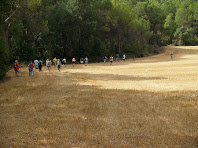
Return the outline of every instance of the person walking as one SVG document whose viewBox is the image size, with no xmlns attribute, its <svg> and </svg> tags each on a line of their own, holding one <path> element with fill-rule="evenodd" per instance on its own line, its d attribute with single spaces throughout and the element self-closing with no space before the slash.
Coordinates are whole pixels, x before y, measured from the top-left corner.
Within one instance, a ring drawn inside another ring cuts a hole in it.
<svg viewBox="0 0 198 148">
<path fill-rule="evenodd" d="M 105 64 L 106 64 L 107 58 L 105 55 L 103 59 Z"/>
<path fill-rule="evenodd" d="M 170 52 L 171 60 L 173 59 L 174 52 L 172 51 Z"/>
<path fill-rule="evenodd" d="M 61 62 L 59 58 L 57 61 L 58 68 L 59 72 L 61 67 Z"/>
<path fill-rule="evenodd" d="M 39 72 L 43 71 L 42 70 L 42 61 L 40 59 L 38 64 L 39 68 Z"/>
<path fill-rule="evenodd" d="M 72 58 L 73 67 L 74 67 L 76 60 L 75 58 Z"/>
<path fill-rule="evenodd" d="M 56 57 L 53 59 L 54 64 L 55 68 L 57 64 L 57 60 Z"/>
<path fill-rule="evenodd" d="M 120 53 L 116 54 L 116 61 L 119 62 L 119 54 Z"/>
<path fill-rule="evenodd" d="M 132 55 L 132 59 L 135 63 L 135 57 L 136 56 Z"/>
<path fill-rule="evenodd" d="M 110 61 L 110 65 L 112 65 L 113 61 L 113 56 L 111 54 Z"/>
<path fill-rule="evenodd" d="M 62 60 L 62 64 L 66 66 L 66 60 L 65 58 Z"/>
<path fill-rule="evenodd" d="M 85 64 L 87 67 L 88 61 L 87 55 L 85 59 L 84 58 Z"/>
<path fill-rule="evenodd" d="M 29 76 L 33 76 L 32 77 L 34 76 L 33 67 L 34 69 L 34 64 L 32 62 L 31 60 L 28 66 L 29 68 Z"/>
<path fill-rule="evenodd" d="M 15 60 L 14 68 L 15 72 L 15 75 L 18 76 L 19 70 L 19 64 L 17 60 Z"/>
<path fill-rule="evenodd" d="M 80 64 L 83 65 L 84 61 L 84 60 L 81 56 L 80 60 Z"/>
<path fill-rule="evenodd" d="M 38 68 L 38 60 L 36 60 L 38 59 L 34 60 L 34 65 L 37 70 Z"/>
<path fill-rule="evenodd" d="M 46 67 L 48 71 L 48 63 L 49 59 L 47 59 L 46 62 Z"/>
<path fill-rule="evenodd" d="M 52 63 L 51 60 L 48 60 L 47 64 L 47 68 L 49 71 L 50 73 Z"/>
<path fill-rule="evenodd" d="M 125 62 L 126 56 L 124 53 L 122 58 L 123 62 Z"/>
</svg>

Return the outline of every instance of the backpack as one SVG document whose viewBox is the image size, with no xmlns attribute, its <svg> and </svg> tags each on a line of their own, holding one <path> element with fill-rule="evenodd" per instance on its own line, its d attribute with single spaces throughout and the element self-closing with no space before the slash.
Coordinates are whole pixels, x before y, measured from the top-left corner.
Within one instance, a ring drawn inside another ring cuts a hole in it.
<svg viewBox="0 0 198 148">
<path fill-rule="evenodd" d="M 14 65 L 14 69 L 16 69 L 16 62 Z"/>
<path fill-rule="evenodd" d="M 35 66 L 31 63 L 29 66 L 30 69 L 33 69 L 34 67 Z"/>
</svg>

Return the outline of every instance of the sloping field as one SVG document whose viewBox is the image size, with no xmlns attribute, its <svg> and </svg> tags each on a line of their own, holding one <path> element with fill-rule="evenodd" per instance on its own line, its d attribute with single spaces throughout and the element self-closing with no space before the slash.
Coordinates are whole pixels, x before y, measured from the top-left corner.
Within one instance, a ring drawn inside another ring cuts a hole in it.
<svg viewBox="0 0 198 148">
<path fill-rule="evenodd" d="M 0 84 L 0 147 L 4 148 L 11 147 L 71 147 L 80 148 L 84 147 L 117 148 L 123 147 L 127 148 L 140 147 L 155 147 L 159 148 L 168 147 L 174 147 L 178 148 L 183 147 L 194 148 L 198 148 L 198 47 L 178 47 L 168 46 L 163 54 L 157 55 L 136 60 L 135 62 L 130 59 L 125 62 L 115 62 L 111 65 L 108 63 L 89 64 L 88 66 L 75 65 L 73 68 L 71 65 L 63 66 L 60 73 L 55 67 L 49 73 L 44 66 L 42 73 L 36 72 L 33 78 L 28 76 L 28 67 L 21 68 L 21 72 L 19 77 L 15 76 L 13 70 L 9 71 L 6 80 Z M 175 53 L 173 61 L 171 60 L 169 54 L 171 50 Z"/>
</svg>

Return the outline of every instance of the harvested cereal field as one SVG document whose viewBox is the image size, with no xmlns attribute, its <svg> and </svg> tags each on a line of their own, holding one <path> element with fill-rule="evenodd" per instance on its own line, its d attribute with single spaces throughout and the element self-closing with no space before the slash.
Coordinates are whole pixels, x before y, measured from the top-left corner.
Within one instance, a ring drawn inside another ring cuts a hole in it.
<svg viewBox="0 0 198 148">
<path fill-rule="evenodd" d="M 1 132 L 0 143 L 0 147 L 4 148 L 11 147 L 71 147 L 80 148 L 84 147 L 117 148 L 125 147 L 129 148 L 136 147 L 154 147 L 158 148 L 169 147 L 178 147 L 198 148 L 198 47 L 169 46 L 164 48 L 165 52 L 158 55 L 137 59 L 135 62 L 128 58 L 125 62 L 115 62 L 111 65 L 107 63 L 88 64 L 88 66 L 75 65 L 75 68 L 72 65 L 62 66 L 60 73 L 54 66 L 51 72 L 47 71 L 45 66 L 40 74 L 36 69 L 34 77 L 29 77 L 27 67 L 21 68 L 19 77 L 16 77 L 13 70 L 10 70 L 6 79 L 0 83 L 0 128 Z M 174 59 L 170 60 L 170 50 L 174 50 Z"/>
</svg>

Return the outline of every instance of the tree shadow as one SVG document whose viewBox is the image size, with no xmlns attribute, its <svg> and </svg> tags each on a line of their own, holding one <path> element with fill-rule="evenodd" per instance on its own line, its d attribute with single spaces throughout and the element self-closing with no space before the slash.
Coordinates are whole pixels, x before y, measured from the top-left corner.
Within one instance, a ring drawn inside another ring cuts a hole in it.
<svg viewBox="0 0 198 148">
<path fill-rule="evenodd" d="M 11 80 L 11 76 L 7 76 L 7 74 L 1 81 L 0 79 L 0 84 L 3 83 L 4 83 Z"/>
<path fill-rule="evenodd" d="M 4 147 L 18 143 L 18 148 L 25 143 L 33 147 L 36 145 L 43 146 L 42 140 L 44 136 L 51 143 L 44 143 L 48 146 L 56 147 L 59 145 L 66 147 L 74 146 L 68 142 L 71 141 L 80 147 L 82 141 L 89 147 L 98 146 L 98 144 L 105 145 L 102 147 L 141 147 L 142 145 L 158 147 L 190 147 L 197 146 L 197 140 L 195 131 L 193 135 L 189 136 L 193 130 L 197 129 L 197 119 L 196 104 L 197 92 L 193 91 L 188 93 L 180 92 L 158 93 L 146 91 L 128 90 L 104 89 L 94 86 L 75 85 L 71 83 L 76 76 L 82 74 L 76 74 L 72 76 L 59 75 L 55 77 L 50 74 L 46 80 L 42 77 L 38 77 L 36 83 L 29 86 L 18 87 L 17 91 L 13 91 L 12 97 L 8 98 L 10 93 L 6 93 L 5 100 L 1 107 L 2 111 L 0 115 L 1 119 L 2 135 L 1 141 L 5 143 Z M 83 73 L 83 75 L 94 77 L 98 79 L 107 75 L 91 75 Z M 126 77 L 125 80 L 131 79 L 135 77 L 118 76 L 114 75 L 113 80 L 122 77 Z M 15 102 L 5 102 L 14 98 Z M 151 79 L 146 77 L 143 77 L 138 80 L 145 79 Z M 186 135 L 182 136 L 181 134 L 187 131 Z M 14 137 L 14 140 L 7 138 L 8 137 Z M 182 105 L 181 101 L 188 103 Z M 180 131 L 178 134 L 173 131 Z M 52 78 L 52 83 L 48 84 Z M 192 104 L 187 105 L 191 101 Z M 110 78 L 112 75 L 108 75 Z M 14 85 L 18 85 L 16 82 Z M 33 135 L 31 138 L 29 135 Z"/>
<path fill-rule="evenodd" d="M 101 80 L 105 81 L 112 80 L 129 81 L 137 81 L 152 80 L 159 80 L 166 79 L 168 78 L 158 77 L 146 77 L 138 76 L 122 75 L 106 74 L 97 74 L 81 73 L 75 73 L 75 75 L 78 75 L 78 78 L 82 79 L 86 78 L 85 79 L 89 78 L 95 80 Z"/>
</svg>

